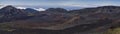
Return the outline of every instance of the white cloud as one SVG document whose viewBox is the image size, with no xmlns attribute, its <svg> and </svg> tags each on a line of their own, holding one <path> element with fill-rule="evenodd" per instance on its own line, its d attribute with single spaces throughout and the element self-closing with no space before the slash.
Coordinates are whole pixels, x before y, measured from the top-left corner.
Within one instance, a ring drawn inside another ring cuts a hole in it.
<svg viewBox="0 0 120 34">
<path fill-rule="evenodd" d="M 45 11 L 45 9 L 41 8 L 31 8 L 38 11 Z M 15 7 L 18 9 L 28 9 L 25 7 Z"/>
<path fill-rule="evenodd" d="M 40 11 L 45 11 L 46 9 L 41 8 L 35 9 L 37 8 L 34 8 L 35 10 Z"/>
<path fill-rule="evenodd" d="M 18 9 L 26 9 L 26 7 L 15 7 Z"/>
</svg>

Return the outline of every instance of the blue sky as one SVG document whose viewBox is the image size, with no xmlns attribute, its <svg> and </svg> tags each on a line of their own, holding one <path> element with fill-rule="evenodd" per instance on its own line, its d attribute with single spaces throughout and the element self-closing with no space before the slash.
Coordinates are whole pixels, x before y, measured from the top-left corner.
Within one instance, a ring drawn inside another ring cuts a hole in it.
<svg viewBox="0 0 120 34">
<path fill-rule="evenodd" d="M 93 7 L 102 6 L 111 5 L 120 6 L 120 0 L 0 0 L 0 3 L 3 5 L 11 5 L 24 6 L 22 5 L 27 6 L 35 6 L 48 7 Z"/>
</svg>

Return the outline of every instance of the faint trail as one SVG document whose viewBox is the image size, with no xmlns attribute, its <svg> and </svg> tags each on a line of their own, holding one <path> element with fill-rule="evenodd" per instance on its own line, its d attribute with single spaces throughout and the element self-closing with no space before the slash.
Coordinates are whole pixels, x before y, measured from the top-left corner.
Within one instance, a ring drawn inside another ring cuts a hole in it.
<svg viewBox="0 0 120 34">
<path fill-rule="evenodd" d="M 67 21 L 62 24 L 58 24 L 54 26 L 52 26 L 49 28 L 56 30 L 58 30 L 70 27 L 74 26 L 76 25 L 70 25 L 75 23 L 73 22 L 80 18 L 80 16 L 74 16 L 73 18 Z"/>
<path fill-rule="evenodd" d="M 72 21 L 76 21 L 75 20 L 80 18 L 81 17 L 78 16 L 74 17 L 71 19 L 67 21 L 62 24 L 56 25 L 57 27 L 60 26 L 64 26 L 65 25 L 75 23 Z"/>
</svg>

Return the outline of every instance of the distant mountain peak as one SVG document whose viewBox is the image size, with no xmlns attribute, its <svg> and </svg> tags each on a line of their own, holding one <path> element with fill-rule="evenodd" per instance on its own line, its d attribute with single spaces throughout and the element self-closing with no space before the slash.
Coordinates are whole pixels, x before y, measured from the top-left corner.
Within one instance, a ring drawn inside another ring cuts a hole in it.
<svg viewBox="0 0 120 34">
<path fill-rule="evenodd" d="M 9 5 L 5 7 L 10 7 L 15 8 L 11 5 Z"/>
<path fill-rule="evenodd" d="M 120 8 L 120 6 L 100 6 L 102 7 L 97 7 L 100 8 Z"/>
<path fill-rule="evenodd" d="M 49 8 L 45 10 L 48 12 L 58 12 L 63 13 L 67 12 L 67 10 L 63 8 Z"/>
<path fill-rule="evenodd" d="M 37 10 L 30 8 L 28 8 L 24 9 L 30 12 L 32 12 L 37 11 Z"/>
<path fill-rule="evenodd" d="M 2 8 L 0 9 L 16 9 L 16 8 L 10 5 L 8 5 Z"/>
</svg>

